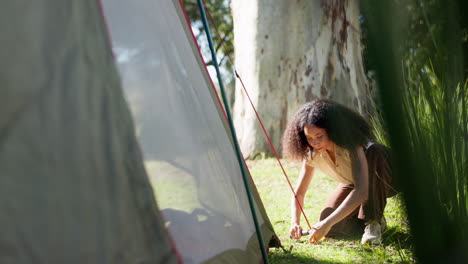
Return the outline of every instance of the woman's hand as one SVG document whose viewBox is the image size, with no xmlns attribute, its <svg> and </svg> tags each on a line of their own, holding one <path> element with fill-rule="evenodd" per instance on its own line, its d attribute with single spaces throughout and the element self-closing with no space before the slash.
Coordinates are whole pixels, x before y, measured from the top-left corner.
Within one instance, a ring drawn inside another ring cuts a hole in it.
<svg viewBox="0 0 468 264">
<path fill-rule="evenodd" d="M 291 224 L 290 232 L 290 236 L 295 239 L 300 239 L 302 235 L 302 230 L 301 226 L 297 225 L 298 224 L 293 224 L 292 226 Z"/>
<path fill-rule="evenodd" d="M 327 235 L 330 230 L 332 226 L 332 225 L 327 222 L 327 221 L 324 220 L 314 225 L 311 230 L 309 237 L 309 242 L 312 244 L 316 244 Z"/>
</svg>

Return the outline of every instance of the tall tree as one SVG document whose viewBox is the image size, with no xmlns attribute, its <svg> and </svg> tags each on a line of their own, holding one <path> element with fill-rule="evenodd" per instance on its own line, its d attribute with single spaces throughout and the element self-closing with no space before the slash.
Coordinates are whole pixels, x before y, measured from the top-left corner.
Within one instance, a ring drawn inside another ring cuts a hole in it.
<svg viewBox="0 0 468 264">
<path fill-rule="evenodd" d="M 300 105 L 317 97 L 333 99 L 362 112 L 367 110 L 367 96 L 368 84 L 363 66 L 358 1 L 337 0 L 333 1 L 308 1 L 300 0 L 294 1 L 268 0 L 237 0 L 232 2 L 232 9 L 234 24 L 234 42 L 236 67 L 275 147 L 279 149 L 282 133 L 288 121 Z M 234 120 L 240 143 L 245 157 L 252 157 L 260 152 L 271 153 L 270 149 L 244 91 L 241 82 L 237 80 L 234 108 Z"/>
</svg>

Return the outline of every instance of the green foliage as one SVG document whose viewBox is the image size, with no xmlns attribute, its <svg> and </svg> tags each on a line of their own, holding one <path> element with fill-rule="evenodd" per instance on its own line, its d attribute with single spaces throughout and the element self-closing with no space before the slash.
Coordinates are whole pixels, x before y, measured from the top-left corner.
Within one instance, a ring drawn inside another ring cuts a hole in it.
<svg viewBox="0 0 468 264">
<path fill-rule="evenodd" d="M 437 191 L 437 200 L 442 204 L 444 217 L 448 219 L 452 227 L 457 230 L 459 240 L 468 240 L 468 230 L 467 221 L 468 209 L 467 205 L 468 197 L 467 189 L 468 173 L 468 120 L 467 115 L 468 87 L 467 82 L 451 86 L 436 74 L 433 66 L 430 62 L 421 69 L 407 59 L 405 81 L 406 85 L 403 108 L 408 115 L 408 121 L 407 125 L 410 146 L 421 161 L 426 161 L 431 170 L 430 174 L 426 175 L 425 180 L 429 180 Z"/>
<path fill-rule="evenodd" d="M 395 1 L 385 2 L 364 1 L 364 10 L 367 21 L 368 56 L 372 58 L 377 75 L 385 118 L 396 160 L 398 180 L 403 191 L 411 228 L 414 237 L 417 259 L 423 263 L 458 262 L 467 261 L 466 248 L 468 241 L 468 194 L 468 126 L 467 103 L 468 98 L 467 69 L 463 59 L 466 55 L 467 37 L 467 23 L 462 18 L 460 8 L 466 1 L 443 1 L 439 0 L 409 1 Z"/>
<path fill-rule="evenodd" d="M 275 159 L 268 158 L 248 161 L 249 168 L 271 222 L 285 249 L 270 249 L 269 259 L 271 264 L 325 263 L 414 263 L 411 240 L 401 197 L 389 198 L 385 213 L 389 229 L 383 233 L 384 240 L 382 246 L 360 246 L 360 236 L 347 239 L 324 240 L 318 245 L 309 244 L 305 237 L 297 241 L 289 238 L 290 216 L 290 207 L 292 192 Z M 338 184 L 325 175 L 317 175 L 313 180 L 306 197 L 304 209 L 311 224 L 315 224 L 329 194 Z M 288 174 L 293 185 L 295 186 L 299 172 L 300 164 L 282 160 L 285 169 Z M 301 220 L 303 227 L 308 226 L 303 219 Z"/>
<path fill-rule="evenodd" d="M 373 130 L 373 134 L 376 142 L 377 142 L 386 146 L 391 147 L 387 130 L 384 118 L 383 119 L 383 114 L 381 110 L 381 106 L 374 101 L 376 100 L 370 97 L 369 98 L 370 106 L 369 113 L 367 113 L 368 117 L 368 119 Z"/>
<path fill-rule="evenodd" d="M 410 148 L 417 150 L 413 152 L 432 169 L 428 177 L 432 176 L 431 182 L 436 190 L 437 199 L 443 208 L 442 217 L 448 220 L 451 226 L 456 232 L 458 241 L 466 241 L 468 237 L 467 217 L 468 213 L 467 201 L 468 161 L 468 124 L 467 109 L 468 91 L 466 75 L 464 80 L 463 67 L 462 36 L 457 19 L 457 11 L 454 6 L 447 5 L 446 1 L 434 1 L 419 2 L 419 6 L 422 11 L 421 27 L 419 31 L 427 34 L 424 44 L 411 52 L 404 54 L 404 83 L 403 110 L 408 116 L 407 128 L 409 133 Z"/>
<path fill-rule="evenodd" d="M 205 7 L 207 10 L 207 19 L 209 20 L 210 30 L 215 46 L 215 50 L 218 56 L 218 62 L 220 66 L 225 67 L 230 73 L 233 65 L 227 63 L 228 59 L 228 56 L 233 57 L 234 52 L 233 41 L 233 21 L 230 9 L 230 0 L 203 0 Z M 197 0 L 182 0 L 188 16 L 194 29 L 198 43 L 202 46 L 202 50 L 208 50 L 205 30 L 201 21 L 201 15 L 198 7 Z M 207 65 L 212 65 L 213 63 L 210 56 L 205 56 Z M 221 39 L 216 34 L 216 29 L 219 31 Z"/>
<path fill-rule="evenodd" d="M 220 70 L 222 82 L 223 82 L 229 106 L 233 108 L 235 95 L 234 88 L 235 78 L 233 68 L 234 53 L 233 38 L 233 20 L 230 8 L 230 0 L 201 0 L 204 4 L 209 27 L 209 29 Z M 184 7 L 190 22 L 204 60 L 208 68 L 210 75 L 214 72 L 214 66 L 206 34 L 197 0 L 183 0 Z M 219 95 L 221 93 L 218 83 L 214 82 Z M 218 77 L 213 74 L 211 78 L 214 79 Z"/>
<path fill-rule="evenodd" d="M 461 10 L 468 8 L 468 1 L 462 0 L 452 0 L 447 3 L 446 1 L 434 0 L 394 0 L 388 1 L 388 5 L 391 10 L 397 10 L 390 15 L 387 11 L 388 19 L 391 19 L 391 34 L 402 34 L 399 36 L 402 41 L 398 41 L 394 46 L 405 60 L 411 60 L 411 62 L 421 68 L 427 64 L 428 58 L 433 58 L 436 56 L 444 56 L 446 61 L 450 55 L 456 55 L 460 61 L 459 65 L 463 67 L 464 77 L 466 79 L 468 75 L 468 62 L 463 65 L 463 61 L 468 61 L 468 16 L 461 17 L 458 21 L 450 21 L 456 17 L 447 17 L 447 7 L 454 4 Z M 375 4 L 365 5 L 365 11 L 360 20 L 362 28 L 362 40 L 364 44 L 368 42 L 369 34 L 369 27 L 372 27 L 372 16 L 375 16 L 377 12 Z M 374 57 L 368 53 L 368 47 L 364 45 L 364 61 L 366 69 L 370 71 L 374 71 L 376 67 Z M 448 42 L 455 42 L 459 43 L 464 52 L 448 50 Z M 447 30 L 454 23 L 461 26 L 460 30 Z M 442 73 L 437 71 L 437 76 Z"/>
</svg>

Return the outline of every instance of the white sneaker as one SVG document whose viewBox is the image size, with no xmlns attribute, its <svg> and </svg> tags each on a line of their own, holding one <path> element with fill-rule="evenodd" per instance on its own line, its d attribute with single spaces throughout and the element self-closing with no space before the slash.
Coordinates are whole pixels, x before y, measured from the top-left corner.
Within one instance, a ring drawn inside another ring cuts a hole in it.
<svg viewBox="0 0 468 264">
<path fill-rule="evenodd" d="M 383 225 L 386 225 L 384 218 L 381 226 L 381 222 L 380 222 L 376 220 L 370 221 L 365 224 L 366 226 L 361 240 L 361 244 L 365 244 L 378 245 L 382 242 L 382 237 Z"/>
</svg>

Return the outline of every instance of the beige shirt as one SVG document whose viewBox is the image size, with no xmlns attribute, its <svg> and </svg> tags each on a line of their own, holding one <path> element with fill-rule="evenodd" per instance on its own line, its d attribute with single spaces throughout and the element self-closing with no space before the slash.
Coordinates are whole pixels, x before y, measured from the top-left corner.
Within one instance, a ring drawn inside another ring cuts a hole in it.
<svg viewBox="0 0 468 264">
<path fill-rule="evenodd" d="M 335 145 L 335 164 L 332 160 L 329 155 L 327 151 L 321 152 L 314 151 L 311 156 L 311 157 L 306 159 L 306 163 L 310 166 L 316 168 L 320 170 L 325 174 L 341 183 L 350 184 L 355 184 L 352 176 L 352 172 L 350 155 L 348 150 Z"/>
</svg>

